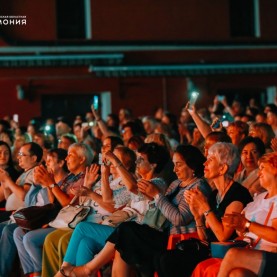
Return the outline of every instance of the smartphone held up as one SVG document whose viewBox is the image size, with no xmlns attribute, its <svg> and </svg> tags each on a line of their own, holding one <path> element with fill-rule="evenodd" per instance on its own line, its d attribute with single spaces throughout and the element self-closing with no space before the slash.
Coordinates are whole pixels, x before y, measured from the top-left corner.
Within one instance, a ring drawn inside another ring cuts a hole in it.
<svg viewBox="0 0 277 277">
<path fill-rule="evenodd" d="M 195 104 L 198 98 L 199 94 L 199 92 L 195 91 L 194 90 L 191 94 L 189 102 L 189 107 L 187 108 L 191 109 L 192 109 L 192 108 Z"/>
</svg>

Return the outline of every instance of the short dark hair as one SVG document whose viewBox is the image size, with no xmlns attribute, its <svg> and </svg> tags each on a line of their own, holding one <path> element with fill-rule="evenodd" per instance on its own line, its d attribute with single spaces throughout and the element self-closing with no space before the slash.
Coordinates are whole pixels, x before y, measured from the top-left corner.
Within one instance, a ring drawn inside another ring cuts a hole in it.
<svg viewBox="0 0 277 277">
<path fill-rule="evenodd" d="M 108 136 L 104 138 L 106 139 L 110 139 L 111 143 L 111 151 L 113 151 L 114 150 L 116 146 L 121 145 L 123 145 L 124 144 L 122 139 L 120 137 L 116 136 Z"/>
<path fill-rule="evenodd" d="M 232 142 L 231 139 L 227 134 L 227 133 L 220 131 L 216 131 L 209 133 L 206 137 L 205 139 L 209 138 L 217 141 L 218 142 L 225 142 L 230 143 Z"/>
<path fill-rule="evenodd" d="M 261 157 L 265 152 L 265 146 L 263 142 L 260 138 L 256 137 L 254 137 L 248 136 L 241 141 L 238 146 L 239 152 L 241 154 L 243 150 L 243 149 L 246 145 L 250 143 L 254 143 L 257 148 L 257 150 Z"/>
<path fill-rule="evenodd" d="M 153 143 L 146 143 L 141 146 L 138 150 L 138 152 L 146 155 L 148 159 L 149 163 L 152 163 L 157 165 L 155 169 L 155 173 L 160 173 L 163 169 L 165 165 L 166 165 L 170 158 L 170 156 L 169 152 L 166 147 L 162 146 L 152 142 Z"/>
<path fill-rule="evenodd" d="M 55 149 L 51 149 L 48 151 L 48 155 L 53 156 L 53 154 L 56 154 L 57 156 L 58 161 L 65 161 L 63 166 L 63 170 L 67 172 L 69 172 L 66 161 L 65 158 L 66 160 L 67 154 L 68 154 L 66 150 L 61 148 L 53 148 Z"/>
<path fill-rule="evenodd" d="M 29 151 L 30 155 L 35 156 L 37 157 L 36 162 L 38 162 L 38 163 L 42 160 L 43 154 L 43 150 L 37 143 L 33 142 L 29 142 L 24 144 L 23 145 L 23 146 L 28 145 L 30 145 Z"/>
<path fill-rule="evenodd" d="M 205 156 L 202 153 L 197 147 L 190 145 L 178 145 L 175 151 L 175 153 L 176 153 L 180 154 L 188 166 L 190 168 L 193 170 L 196 177 L 203 177 L 204 173 L 204 164 L 206 160 Z"/>
</svg>

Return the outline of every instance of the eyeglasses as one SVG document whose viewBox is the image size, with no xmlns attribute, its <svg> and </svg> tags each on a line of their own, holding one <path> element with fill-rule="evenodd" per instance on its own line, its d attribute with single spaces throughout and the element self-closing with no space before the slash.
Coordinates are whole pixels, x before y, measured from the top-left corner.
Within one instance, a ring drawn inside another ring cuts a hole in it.
<svg viewBox="0 0 277 277">
<path fill-rule="evenodd" d="M 25 154 L 21 152 L 18 152 L 17 156 L 25 157 L 28 156 L 32 156 L 29 154 Z"/>
<path fill-rule="evenodd" d="M 138 164 L 145 163 L 146 161 L 143 157 L 139 156 L 141 157 L 138 157 L 135 163 Z"/>
</svg>

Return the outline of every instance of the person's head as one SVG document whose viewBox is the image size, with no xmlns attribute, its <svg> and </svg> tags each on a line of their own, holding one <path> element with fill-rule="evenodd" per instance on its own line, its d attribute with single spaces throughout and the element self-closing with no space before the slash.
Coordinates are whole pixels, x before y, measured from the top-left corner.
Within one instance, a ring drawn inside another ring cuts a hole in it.
<svg viewBox="0 0 277 277">
<path fill-rule="evenodd" d="M 119 115 L 118 115 L 120 123 L 123 123 L 128 121 L 131 120 L 132 116 L 132 114 L 131 110 L 126 108 L 123 108 L 119 110 Z"/>
<path fill-rule="evenodd" d="M 80 123 L 75 123 L 73 127 L 73 132 L 78 141 L 82 141 L 83 137 L 82 124 Z"/>
<path fill-rule="evenodd" d="M 269 103 L 265 105 L 264 109 L 264 113 L 266 114 L 270 111 L 274 111 L 277 112 L 277 106 L 276 105 L 272 103 Z"/>
<path fill-rule="evenodd" d="M 68 172 L 67 164 L 65 158 L 66 160 L 67 155 L 67 151 L 63 149 L 59 148 L 55 148 L 48 151 L 46 161 L 46 165 L 48 172 L 55 174 L 56 173 L 60 171 Z"/>
<path fill-rule="evenodd" d="M 244 109 L 242 103 L 237 99 L 235 99 L 232 104 L 232 110 L 234 114 L 235 115 L 239 115 L 243 113 Z"/>
<path fill-rule="evenodd" d="M 149 143 L 153 142 L 158 144 L 159 145 L 165 146 L 168 150 L 170 153 L 172 150 L 169 141 L 166 135 L 162 133 L 154 133 L 147 135 L 147 136 L 144 141 L 145 143 Z"/>
<path fill-rule="evenodd" d="M 248 131 L 249 127 L 247 123 L 240 121 L 237 121 L 230 123 L 228 127 L 227 128 L 227 133 L 231 139 L 233 144 L 238 145 L 239 142 L 248 135 Z"/>
<path fill-rule="evenodd" d="M 13 163 L 11 151 L 10 147 L 6 142 L 2 141 L 0 141 L 0 167 L 4 169 L 8 167 L 13 167 Z"/>
<path fill-rule="evenodd" d="M 111 127 L 117 129 L 119 128 L 119 119 L 117 115 L 112 113 L 110 114 L 108 114 L 106 121 L 108 127 Z"/>
<path fill-rule="evenodd" d="M 127 145 L 128 141 L 131 137 L 136 135 L 143 136 L 145 135 L 143 127 L 141 122 L 139 121 L 128 121 L 127 123 L 122 126 L 122 134 L 123 140 L 125 145 Z"/>
<path fill-rule="evenodd" d="M 209 148 L 214 144 L 217 142 L 225 142 L 230 143 L 232 142 L 230 137 L 224 132 L 219 131 L 215 131 L 208 134 L 205 139 L 204 150 L 204 154 L 207 158 Z"/>
<path fill-rule="evenodd" d="M 258 113 L 255 117 L 255 122 L 260 123 L 266 123 L 266 114 L 262 112 Z"/>
<path fill-rule="evenodd" d="M 154 174 L 160 173 L 169 160 L 170 156 L 168 150 L 163 146 L 159 145 L 155 143 L 145 143 L 142 147 L 138 149 L 137 160 L 136 162 L 137 166 L 137 170 L 140 175 L 146 174 L 150 172 Z"/>
<path fill-rule="evenodd" d="M 131 150 L 136 151 L 144 144 L 144 137 L 138 136 L 134 136 L 130 138 L 127 144 L 127 148 L 128 146 Z"/>
<path fill-rule="evenodd" d="M 261 156 L 265 153 L 265 147 L 263 141 L 258 138 L 249 136 L 244 139 L 240 142 L 238 147 L 241 157 L 241 161 L 245 169 L 250 171 L 256 169 L 258 166 L 258 161 Z"/>
<path fill-rule="evenodd" d="M 45 142 L 46 138 L 44 134 L 40 132 L 36 132 L 38 133 L 35 133 L 33 141 L 41 146 L 42 148 L 45 147 Z"/>
<path fill-rule="evenodd" d="M 122 145 L 119 145 L 115 147 L 113 151 L 114 154 L 120 161 L 129 172 L 134 173 L 136 168 L 136 154 L 130 149 L 129 148 Z M 113 174 L 117 173 L 117 171 L 115 167 L 114 167 L 112 163 L 110 169 L 112 174 Z"/>
<path fill-rule="evenodd" d="M 271 141 L 275 136 L 274 132 L 272 128 L 269 124 L 265 123 L 252 123 L 249 128 L 249 136 L 253 137 L 257 137 L 261 139 L 263 142 L 266 148 L 270 148 Z"/>
<path fill-rule="evenodd" d="M 240 162 L 240 158 L 238 150 L 236 146 L 231 143 L 218 142 L 211 146 L 208 152 L 207 160 L 204 165 L 205 166 L 204 173 L 205 178 L 210 179 L 215 179 L 223 175 L 227 179 L 232 179 Z"/>
<path fill-rule="evenodd" d="M 148 134 L 148 135 L 153 133 L 155 129 L 157 124 L 157 120 L 153 117 L 149 116 L 144 116 L 146 117 L 143 117 L 142 121 L 146 134 Z"/>
<path fill-rule="evenodd" d="M 66 158 L 68 168 L 70 172 L 76 175 L 77 174 L 84 171 L 87 166 L 90 166 L 94 158 L 92 150 L 87 144 L 81 143 L 75 143 L 71 145 L 70 146 L 68 150 L 68 154 Z"/>
<path fill-rule="evenodd" d="M 71 125 L 68 119 L 64 117 L 59 117 L 57 120 L 57 122 L 55 126 L 56 129 L 56 133 L 57 137 L 61 137 L 61 135 L 66 134 L 71 132 L 71 127 L 70 127 Z"/>
<path fill-rule="evenodd" d="M 181 180 L 185 180 L 188 178 L 193 176 L 198 177 L 203 177 L 204 173 L 204 162 L 207 160 L 198 148 L 191 145 L 178 145 L 173 155 L 174 171 L 179 179 Z"/>
<path fill-rule="evenodd" d="M 112 151 L 114 150 L 116 146 L 121 145 L 123 145 L 123 143 L 122 139 L 116 136 L 108 136 L 106 137 L 105 137 L 102 143 L 102 152 L 103 154 L 107 152 L 108 151 Z"/>
<path fill-rule="evenodd" d="M 43 155 L 43 149 L 36 143 L 32 142 L 28 142 L 21 146 L 20 150 L 17 155 L 18 160 L 19 162 L 19 166 L 26 171 L 27 170 L 31 168 L 32 168 L 40 163 Z"/>
<path fill-rule="evenodd" d="M 58 148 L 62 148 L 63 149 L 68 150 L 69 146 L 72 144 L 77 142 L 77 138 L 73 134 L 67 133 L 68 134 L 63 134 L 58 141 Z"/>
<path fill-rule="evenodd" d="M 259 160 L 259 173 L 258 173 L 261 186 L 268 190 L 268 188 L 272 187 L 276 188 L 277 180 L 277 152 L 271 152 L 273 153 L 268 153 L 262 156 Z"/>
<path fill-rule="evenodd" d="M 272 126 L 276 127 L 277 125 L 277 111 L 275 110 L 273 111 L 271 111 L 267 112 L 267 123 Z"/>
</svg>

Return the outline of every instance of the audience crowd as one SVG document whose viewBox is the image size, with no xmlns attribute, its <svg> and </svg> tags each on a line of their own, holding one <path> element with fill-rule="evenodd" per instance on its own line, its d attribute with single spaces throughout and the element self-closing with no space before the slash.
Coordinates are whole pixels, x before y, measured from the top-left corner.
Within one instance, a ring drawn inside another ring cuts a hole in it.
<svg viewBox="0 0 277 277">
<path fill-rule="evenodd" d="M 100 116 L 100 112 L 92 107 L 84 117 L 77 115 L 71 123 L 64 115 L 55 119 L 49 118 L 43 122 L 32 119 L 26 128 L 7 117 L 0 120 L 0 277 L 36 276 L 49 277 L 90 277 L 99 273 L 117 277 L 140 276 L 178 277 L 193 276 L 206 277 L 219 276 L 277 276 L 277 104 L 258 105 L 252 98 L 246 107 L 237 98 L 230 104 L 225 96 L 216 96 L 211 106 L 207 109 L 197 110 L 195 105 L 187 104 L 178 115 L 160 108 L 154 114 L 135 118 L 130 109 L 122 108 L 118 114 L 109 114 L 105 120 Z M 27 230 L 18 226 L 13 216 L 14 211 L 33 206 L 42 206 L 53 203 L 58 211 L 69 205 L 82 205 L 90 207 L 90 213 L 74 228 L 60 228 L 46 224 L 39 229 Z M 237 239 L 246 241 L 247 246 L 243 248 L 233 248 L 220 258 L 212 255 L 211 246 L 218 244 L 227 245 Z M 193 248 L 200 243 L 202 251 Z"/>
</svg>

